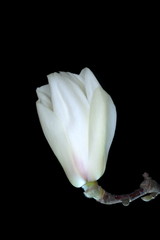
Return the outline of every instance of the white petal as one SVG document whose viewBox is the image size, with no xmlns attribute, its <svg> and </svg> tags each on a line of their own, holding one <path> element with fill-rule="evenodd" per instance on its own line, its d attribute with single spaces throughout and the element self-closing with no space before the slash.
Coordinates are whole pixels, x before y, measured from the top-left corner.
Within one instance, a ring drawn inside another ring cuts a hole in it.
<svg viewBox="0 0 160 240">
<path fill-rule="evenodd" d="M 39 99 L 40 102 L 44 105 L 52 110 L 53 110 L 53 106 L 51 100 L 51 96 L 50 92 L 49 85 L 45 85 L 41 87 L 36 89 L 37 95 Z"/>
<path fill-rule="evenodd" d="M 81 74 L 75 74 L 68 72 L 67 75 L 71 77 L 72 81 L 76 81 L 76 82 L 82 90 L 86 96 L 86 99 L 87 97 L 88 101 L 90 101 L 92 97 L 92 95 L 95 89 L 99 86 L 100 86 L 100 85 L 98 81 L 91 70 L 90 69 L 86 67 L 87 68 L 82 69 L 80 73 Z M 63 74 L 66 74 L 66 73 L 63 72 Z"/>
<path fill-rule="evenodd" d="M 80 174 L 78 170 L 77 163 L 79 156 L 76 155 L 71 145 L 67 135 L 60 120 L 55 114 L 54 112 L 47 108 L 38 101 L 37 102 L 37 109 L 41 125 L 45 136 L 50 146 L 61 164 L 68 178 L 72 185 L 76 187 L 80 187 L 86 183 L 86 182 Z"/>
<path fill-rule="evenodd" d="M 101 85 L 99 83 L 92 71 L 89 68 L 85 68 L 81 71 L 80 76 L 83 79 L 85 87 L 88 100 L 90 102 L 91 100 L 95 89 Z"/>
<path fill-rule="evenodd" d="M 88 162 L 88 131 L 89 109 L 89 105 L 87 100 L 83 92 L 79 87 L 79 86 L 72 81 L 66 78 L 63 80 L 59 74 L 55 74 L 53 75 L 49 75 L 48 77 L 51 89 L 51 94 L 52 100 L 54 107 L 54 111 L 60 120 L 63 124 L 64 129 L 67 131 L 67 135 L 70 140 L 72 147 L 78 156 L 79 170 L 84 177 L 88 176 L 87 175 L 86 169 L 88 169 L 86 165 Z"/>
<path fill-rule="evenodd" d="M 54 106 L 54 110 L 58 116 L 62 119 L 64 119 L 64 114 L 65 112 L 65 117 L 69 118 L 70 114 L 75 115 L 77 116 L 76 111 L 82 110 L 82 104 L 86 110 L 89 106 L 85 96 L 82 90 L 72 81 L 70 79 L 64 78 L 59 74 L 58 73 L 54 73 L 47 76 L 48 78 L 51 91 L 51 96 L 52 102 Z M 74 120 L 73 117 L 72 115 L 72 119 Z"/>
<path fill-rule="evenodd" d="M 79 76 L 81 75 L 71 73 L 69 72 L 60 72 L 61 77 L 67 80 L 69 80 L 75 83 L 81 90 L 84 94 L 86 96 L 85 88 L 84 83 L 82 79 L 83 78 Z"/>
<path fill-rule="evenodd" d="M 38 88 L 40 92 L 44 93 L 49 99 L 51 96 L 49 85 L 50 84 L 45 84 L 47 85 L 44 85 Z"/>
<path fill-rule="evenodd" d="M 113 138 L 115 130 L 116 124 L 116 111 L 115 106 L 110 96 L 100 87 L 95 90 L 92 101 L 91 102 L 90 117 L 89 126 L 90 126 L 89 133 L 89 154 L 90 152 L 89 159 L 89 181 L 94 181 L 100 178 L 103 174 L 105 170 L 108 154 Z"/>
</svg>

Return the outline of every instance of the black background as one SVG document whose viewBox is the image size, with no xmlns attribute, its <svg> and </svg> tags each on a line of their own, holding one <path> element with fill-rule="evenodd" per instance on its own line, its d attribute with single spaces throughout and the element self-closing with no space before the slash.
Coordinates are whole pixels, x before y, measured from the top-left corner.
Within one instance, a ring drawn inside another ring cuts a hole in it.
<svg viewBox="0 0 160 240">
<path fill-rule="evenodd" d="M 156 222 L 155 218 L 158 214 L 160 201 L 159 197 L 148 203 L 144 202 L 139 199 L 125 207 L 120 204 L 108 206 L 98 203 L 94 200 L 85 198 L 82 189 L 74 188 L 67 179 L 58 161 L 49 146 L 42 132 L 36 110 L 35 102 L 37 101 L 36 88 L 46 84 L 48 74 L 57 71 L 69 71 L 77 74 L 85 67 L 90 68 L 93 72 L 102 86 L 111 96 L 116 106 L 117 112 L 117 125 L 114 139 L 110 151 L 105 172 L 99 181 L 100 185 L 109 192 L 117 194 L 128 193 L 138 188 L 143 179 L 142 174 L 146 171 L 156 180 L 160 183 L 159 166 L 159 83 L 159 40 L 156 22 L 156 14 L 152 17 L 148 14 L 142 16 L 140 12 L 132 13 L 128 12 L 125 16 L 120 14 L 115 17 L 116 13 L 108 15 L 109 10 L 101 16 L 100 12 L 93 12 L 89 9 L 85 9 L 81 14 L 76 11 L 66 12 L 60 8 L 53 8 L 48 11 L 35 9 L 26 15 L 22 27 L 18 27 L 18 38 L 9 45 L 13 51 L 11 63 L 15 63 L 17 74 L 18 92 L 14 101 L 18 111 L 18 127 L 20 135 L 17 145 L 19 160 L 18 164 L 12 163 L 16 169 L 16 192 L 14 201 L 20 210 L 19 220 L 24 235 L 29 234 L 31 230 L 36 236 L 49 235 L 53 238 L 57 232 L 60 237 L 63 233 L 67 237 L 84 237 L 87 233 L 91 238 L 97 233 L 101 238 L 109 234 L 120 236 L 127 234 L 126 229 L 132 231 L 133 236 L 137 237 L 137 231 L 144 231 L 142 226 L 145 222 L 145 229 L 149 228 L 151 223 Z M 12 137 L 12 142 L 17 132 L 15 128 L 15 133 Z M 22 19 L 18 17 L 16 25 Z M 85 21 L 82 16 L 85 12 Z M 59 14 L 55 17 L 56 10 Z M 76 10 L 79 6 L 74 6 Z"/>
</svg>

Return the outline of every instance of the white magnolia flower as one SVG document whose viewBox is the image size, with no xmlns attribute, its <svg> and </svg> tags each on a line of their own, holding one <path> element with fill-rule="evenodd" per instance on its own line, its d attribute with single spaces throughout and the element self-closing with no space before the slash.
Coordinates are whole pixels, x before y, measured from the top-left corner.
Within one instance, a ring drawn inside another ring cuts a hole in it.
<svg viewBox="0 0 160 240">
<path fill-rule="evenodd" d="M 76 187 L 80 187 L 89 182 L 98 180 L 103 174 L 105 170 L 108 154 L 114 135 L 116 124 L 116 111 L 115 106 L 110 96 L 102 88 L 92 72 L 88 68 L 84 68 L 79 75 L 68 72 L 55 73 L 48 75 L 49 84 L 43 86 L 37 89 L 38 100 L 36 104 L 39 118 L 45 136 L 49 144 L 59 161 L 72 185 Z"/>
</svg>

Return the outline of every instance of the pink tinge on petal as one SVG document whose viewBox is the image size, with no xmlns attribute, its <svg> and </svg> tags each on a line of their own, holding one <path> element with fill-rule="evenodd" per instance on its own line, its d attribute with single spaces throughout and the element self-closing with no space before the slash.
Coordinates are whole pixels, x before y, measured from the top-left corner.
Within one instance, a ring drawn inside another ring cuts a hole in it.
<svg viewBox="0 0 160 240">
<path fill-rule="evenodd" d="M 74 154 L 73 153 L 74 164 L 81 177 L 87 182 L 88 180 L 88 173 L 87 168 L 85 162 L 86 161 L 82 161 L 84 160 L 79 158 Z"/>
</svg>

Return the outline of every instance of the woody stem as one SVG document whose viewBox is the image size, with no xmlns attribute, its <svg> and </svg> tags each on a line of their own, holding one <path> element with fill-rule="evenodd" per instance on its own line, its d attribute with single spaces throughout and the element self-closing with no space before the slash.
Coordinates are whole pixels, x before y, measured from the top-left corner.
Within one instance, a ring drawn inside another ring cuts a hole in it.
<svg viewBox="0 0 160 240">
<path fill-rule="evenodd" d="M 148 173 L 144 173 L 143 175 L 144 179 L 142 183 L 140 185 L 139 189 L 138 189 L 133 192 L 128 194 L 116 195 L 107 192 L 100 186 L 99 186 L 97 182 L 90 182 L 84 185 L 83 187 L 85 196 L 89 198 L 93 198 L 97 201 L 103 204 L 111 205 L 112 204 L 122 203 L 124 206 L 128 206 L 130 202 L 131 202 L 141 197 L 142 200 L 145 201 L 149 201 L 153 199 L 160 194 L 160 185 L 154 180 L 150 177 Z"/>
</svg>

